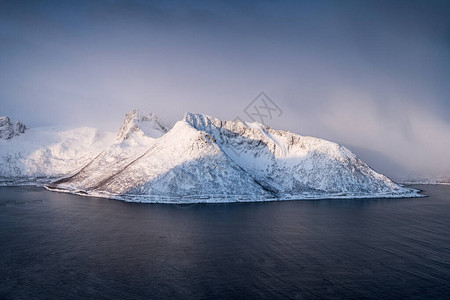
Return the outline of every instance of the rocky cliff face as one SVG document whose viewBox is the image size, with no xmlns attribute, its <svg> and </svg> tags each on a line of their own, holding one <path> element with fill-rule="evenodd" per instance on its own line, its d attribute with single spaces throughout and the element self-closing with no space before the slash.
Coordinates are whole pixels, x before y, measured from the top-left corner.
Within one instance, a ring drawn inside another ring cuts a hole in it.
<svg viewBox="0 0 450 300">
<path fill-rule="evenodd" d="M 11 120 L 7 117 L 0 117 L 0 139 L 7 140 L 24 133 L 27 129 L 27 128 L 23 123 L 19 122 L 11 122 Z"/>
</svg>

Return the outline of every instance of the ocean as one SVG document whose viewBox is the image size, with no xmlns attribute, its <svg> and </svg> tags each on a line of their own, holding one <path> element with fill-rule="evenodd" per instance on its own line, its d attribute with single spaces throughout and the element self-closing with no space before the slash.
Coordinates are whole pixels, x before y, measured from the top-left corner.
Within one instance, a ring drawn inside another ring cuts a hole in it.
<svg viewBox="0 0 450 300">
<path fill-rule="evenodd" d="M 414 185 L 429 197 L 424 198 L 398 199 L 327 200 L 221 204 L 180 205 L 127 203 L 119 201 L 52 192 L 36 187 L 0 187 L 0 298 L 11 299 L 150 299 L 233 299 L 276 298 L 315 299 L 319 298 L 334 299 L 450 299 L 450 186 L 438 185 Z"/>
</svg>

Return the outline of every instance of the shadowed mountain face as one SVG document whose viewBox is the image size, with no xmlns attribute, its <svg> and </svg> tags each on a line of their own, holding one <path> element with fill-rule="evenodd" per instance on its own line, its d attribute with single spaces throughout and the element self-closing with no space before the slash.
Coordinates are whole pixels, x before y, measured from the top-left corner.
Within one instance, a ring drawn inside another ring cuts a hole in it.
<svg viewBox="0 0 450 300">
<path fill-rule="evenodd" d="M 401 187 L 382 175 L 375 172 L 346 148 L 335 143 L 311 137 L 304 137 L 288 132 L 273 129 L 258 123 L 223 121 L 206 115 L 189 113 L 168 132 L 158 131 L 163 135 L 158 138 L 148 137 L 136 122 L 130 127 L 128 115 L 119 133 L 118 142 L 106 150 L 74 176 L 56 182 L 50 188 L 61 189 L 95 195 L 101 195 L 134 201 L 162 202 L 179 201 L 193 202 L 250 201 L 270 199 L 343 197 L 377 197 L 414 195 L 413 191 Z M 130 136 L 123 140 L 123 128 L 131 128 Z M 157 116 L 146 120 L 155 128 Z"/>
</svg>

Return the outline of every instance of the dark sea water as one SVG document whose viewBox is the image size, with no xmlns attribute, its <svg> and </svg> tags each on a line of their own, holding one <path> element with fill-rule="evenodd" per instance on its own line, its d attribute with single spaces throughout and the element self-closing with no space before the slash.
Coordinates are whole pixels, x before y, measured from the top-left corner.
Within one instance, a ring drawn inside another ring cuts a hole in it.
<svg viewBox="0 0 450 300">
<path fill-rule="evenodd" d="M 119 201 L 50 192 L 40 188 L 30 187 L 0 188 L 0 298 L 13 299 L 93 298 L 98 299 L 197 298 L 241 298 L 358 299 L 363 298 L 450 299 L 450 186 L 421 185 L 427 198 L 405 199 L 297 201 L 239 204 L 220 204 L 184 206 L 124 203 Z"/>
</svg>

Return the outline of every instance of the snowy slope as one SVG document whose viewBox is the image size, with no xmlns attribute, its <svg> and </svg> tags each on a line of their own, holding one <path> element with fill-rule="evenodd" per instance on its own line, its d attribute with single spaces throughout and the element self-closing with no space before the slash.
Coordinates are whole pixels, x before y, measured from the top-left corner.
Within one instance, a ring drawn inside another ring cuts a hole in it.
<svg viewBox="0 0 450 300">
<path fill-rule="evenodd" d="M 223 121 L 201 114 L 186 114 L 168 133 L 145 144 L 131 155 L 120 156 L 122 148 L 107 151 L 104 157 L 97 159 L 74 176 L 55 183 L 49 188 L 93 195 L 98 195 L 131 201 L 154 202 L 207 202 L 252 201 L 291 199 L 369 197 L 393 197 L 416 196 L 416 191 L 399 186 L 384 176 L 374 171 L 347 149 L 335 143 L 311 137 L 304 137 L 288 132 L 273 129 L 258 123 L 248 123 L 229 121 Z M 113 157 L 108 151 L 120 154 L 118 159 L 106 159 Z"/>
<path fill-rule="evenodd" d="M 310 191 L 332 193 L 351 193 L 355 194 L 404 192 L 401 188 L 386 177 L 374 171 L 347 149 L 339 144 L 312 137 L 306 137 L 284 131 L 272 129 L 259 123 L 225 122 L 212 117 L 196 114 L 188 114 L 185 119 L 193 127 L 211 134 L 226 153 L 244 169 L 260 181 L 265 183 L 282 194 L 287 193 L 292 195 L 301 194 Z"/>
<path fill-rule="evenodd" d="M 167 132 L 167 128 L 156 115 L 149 113 L 147 114 L 136 110 L 127 114 L 117 135 L 115 143 L 108 147 L 85 166 L 78 172 L 68 178 L 64 178 L 56 183 L 73 188 L 88 190 L 94 189 L 102 182 L 109 179 L 109 177 L 119 172 L 132 162 L 143 155 L 150 146 L 154 144 L 155 140 L 163 135 Z"/>
<path fill-rule="evenodd" d="M 53 128 L 34 128 L 28 129 L 25 133 L 8 140 L 0 140 L 0 184 L 15 183 L 22 181 L 33 181 L 40 177 L 43 183 L 52 179 L 68 175 L 78 170 L 88 163 L 106 147 L 114 142 L 114 133 L 102 132 L 95 128 L 83 127 L 69 130 Z"/>
<path fill-rule="evenodd" d="M 120 195 L 124 199 L 144 201 L 175 201 L 184 197 L 208 199 L 214 197 L 218 199 L 222 197 L 256 197 L 271 196 L 256 182 L 224 153 L 211 139 L 210 135 L 205 132 L 198 131 L 183 121 L 178 123 L 166 135 L 154 141 L 146 151 L 139 156 L 127 162 L 122 170 L 117 170 L 112 164 L 109 168 L 105 167 L 102 171 L 109 176 L 92 182 L 93 177 L 88 177 L 87 181 L 79 181 L 77 177 L 86 175 L 90 172 L 84 170 L 75 176 L 57 184 L 54 188 L 62 189 L 99 195 Z"/>
</svg>

